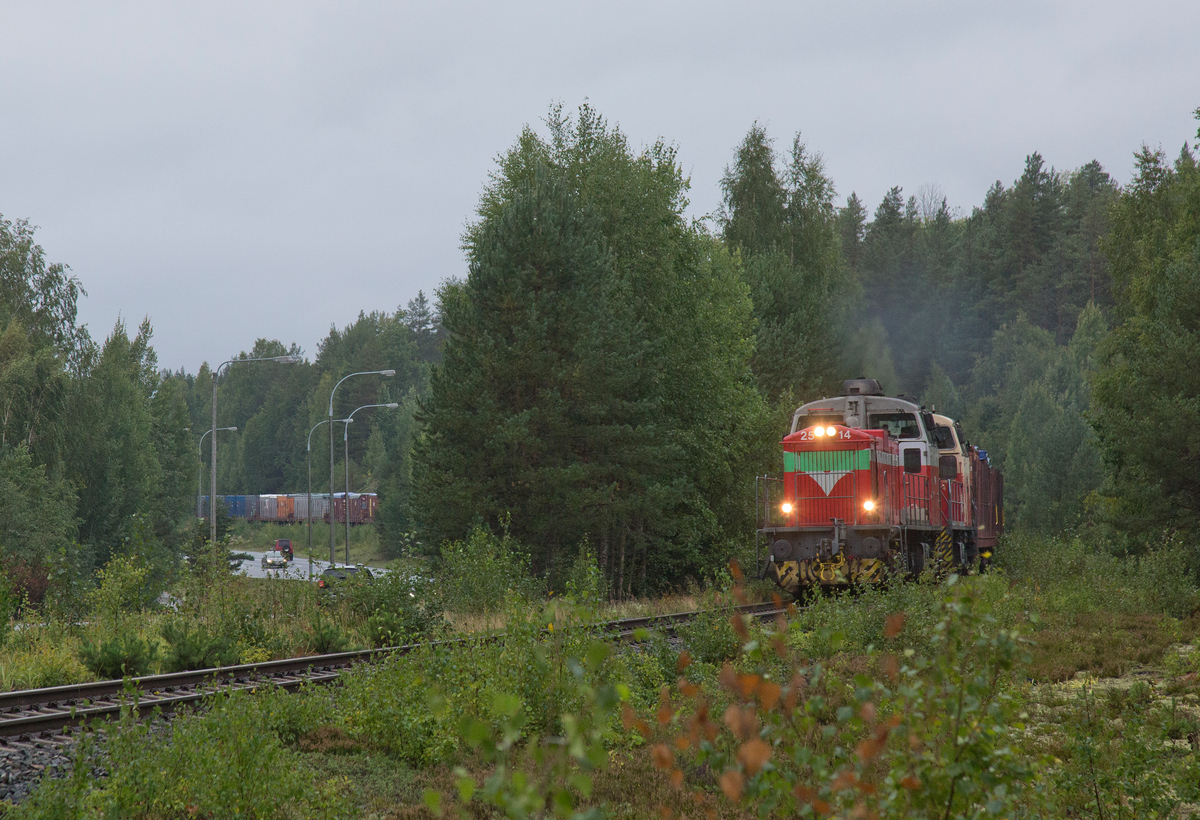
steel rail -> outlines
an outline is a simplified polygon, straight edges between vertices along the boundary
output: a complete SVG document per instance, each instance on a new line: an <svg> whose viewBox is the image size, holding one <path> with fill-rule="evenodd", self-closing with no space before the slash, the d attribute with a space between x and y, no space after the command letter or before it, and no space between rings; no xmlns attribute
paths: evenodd
<svg viewBox="0 0 1200 820"><path fill-rule="evenodd" d="M157 711L167 712L200 702L218 692L273 685L290 691L303 685L332 683L340 677L340 670L386 656L406 654L422 647L463 645L480 641L503 640L502 633L388 647L292 658L191 671L0 693L0 745L6 745L11 737L25 741L37 736L44 738L69 727L119 715L122 709L135 709L141 716ZM613 637L628 639L644 629L663 628L671 632L679 625L715 610L703 610L623 619L588 625ZM774 604L751 604L714 611L741 614L760 619L776 617L787 611Z"/></svg>

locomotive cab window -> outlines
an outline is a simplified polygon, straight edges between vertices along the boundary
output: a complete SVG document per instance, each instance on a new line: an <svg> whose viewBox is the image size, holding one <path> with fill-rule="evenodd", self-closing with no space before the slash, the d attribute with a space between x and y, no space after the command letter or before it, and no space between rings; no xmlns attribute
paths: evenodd
<svg viewBox="0 0 1200 820"><path fill-rule="evenodd" d="M953 431L949 426L941 425L934 426L934 437L936 445L939 450L955 450L956 444Z"/></svg>
<svg viewBox="0 0 1200 820"><path fill-rule="evenodd" d="M801 429L818 425L824 426L833 425L844 425L844 417L839 414L824 414L822 415L809 415L801 417L799 421L798 429Z"/></svg>
<svg viewBox="0 0 1200 820"><path fill-rule="evenodd" d="M921 439L920 429L914 413L896 412L894 413L871 413L868 417L868 429L886 430L891 437L899 439Z"/></svg>

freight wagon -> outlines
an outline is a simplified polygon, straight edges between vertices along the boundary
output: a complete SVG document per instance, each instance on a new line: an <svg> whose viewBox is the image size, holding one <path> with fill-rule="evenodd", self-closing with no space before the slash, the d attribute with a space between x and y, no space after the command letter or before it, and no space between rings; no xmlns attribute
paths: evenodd
<svg viewBox="0 0 1200 820"><path fill-rule="evenodd" d="M218 499L224 503L229 517L257 521L280 523L301 523L309 520L309 498L307 494L269 494L265 495L217 495ZM374 524L378 509L378 495L373 493L350 493L350 524ZM329 498L327 494L313 494L311 501L311 520L329 521ZM334 520L340 522L345 520L343 492L334 497L335 513ZM202 518L208 518L209 497L202 495L199 506Z"/></svg>
<svg viewBox="0 0 1200 820"><path fill-rule="evenodd" d="M377 514L378 504L378 495L371 493L349 493L349 519L351 524L372 522ZM346 506L345 493L334 494L334 520L343 523L346 519ZM330 517L327 510L323 520L328 521Z"/></svg>

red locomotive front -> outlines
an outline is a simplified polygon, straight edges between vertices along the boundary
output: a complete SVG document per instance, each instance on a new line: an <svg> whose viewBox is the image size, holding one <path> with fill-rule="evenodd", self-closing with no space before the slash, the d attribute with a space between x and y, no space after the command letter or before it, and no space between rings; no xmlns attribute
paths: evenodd
<svg viewBox="0 0 1200 820"><path fill-rule="evenodd" d="M823 422L790 433L783 441L784 455L783 499L779 505L781 517L773 529L772 555L778 565L793 565L797 574L819 562L818 578L795 580L822 583L844 583L873 580L881 576L889 534L900 520L900 464L898 442L882 430L853 429L842 424L827 424Z"/></svg>
<svg viewBox="0 0 1200 820"><path fill-rule="evenodd" d="M988 463L986 455L966 442L959 423L921 407L915 398L886 396L875 379L857 379L844 382L842 395L804 404L794 415L790 434L783 439L784 471L782 479L763 476L755 487L760 519L758 533L770 545L766 572L791 593L807 586L879 582L890 571L915 576L931 562L940 568L964 571L989 557L1003 524L1001 477Z"/></svg>

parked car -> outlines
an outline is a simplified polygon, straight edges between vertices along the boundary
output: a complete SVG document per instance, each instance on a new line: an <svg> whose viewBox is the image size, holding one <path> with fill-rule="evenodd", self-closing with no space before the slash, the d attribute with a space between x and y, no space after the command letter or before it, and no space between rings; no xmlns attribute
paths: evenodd
<svg viewBox="0 0 1200 820"><path fill-rule="evenodd" d="M349 581L357 583L373 583L373 577L369 569L364 566L337 566L327 567L318 579L318 588L327 589L339 583Z"/></svg>

